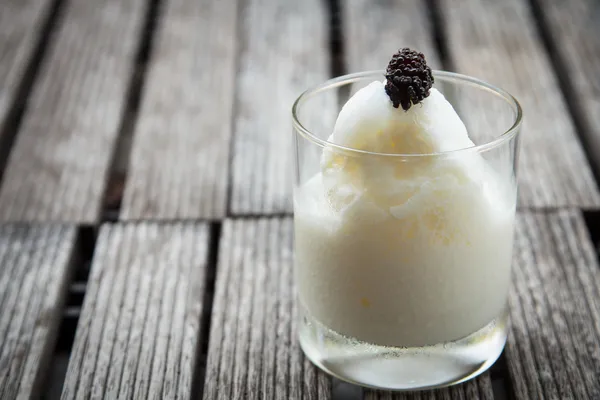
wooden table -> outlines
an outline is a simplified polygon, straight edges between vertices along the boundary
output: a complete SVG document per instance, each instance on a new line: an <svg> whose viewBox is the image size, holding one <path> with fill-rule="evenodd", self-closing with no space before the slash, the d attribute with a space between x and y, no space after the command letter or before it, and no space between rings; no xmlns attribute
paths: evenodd
<svg viewBox="0 0 600 400"><path fill-rule="evenodd" d="M600 399L600 274L596 244L600 238L600 78L600 3L590 0L403 0L303 0L0 0L0 398L127 399L325 399L348 398L389 399L543 399ZM426 53L433 67L459 71L499 84L520 98L526 114L519 171L520 191L511 310L512 326L506 351L490 372L468 383L447 390L401 395L359 389L330 379L305 360L294 337L296 310L292 292L291 147L290 104L303 88L344 72L381 68L397 47L411 46Z"/></svg>

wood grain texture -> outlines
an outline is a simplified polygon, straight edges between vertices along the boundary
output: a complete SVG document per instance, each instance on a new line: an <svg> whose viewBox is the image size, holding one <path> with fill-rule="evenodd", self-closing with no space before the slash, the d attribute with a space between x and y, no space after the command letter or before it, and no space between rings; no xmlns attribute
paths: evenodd
<svg viewBox="0 0 600 400"><path fill-rule="evenodd" d="M558 57L565 68L565 72L561 78L565 80L576 95L566 100L573 103L576 108L577 116L584 128L582 133L586 135L586 143L592 148L587 151L592 155L597 171L600 171L600 82L597 75L600 70L600 2L592 0L578 0L566 2L559 0L536 0L541 17L546 23L546 29L552 40Z"/></svg>
<svg viewBox="0 0 600 400"><path fill-rule="evenodd" d="M16 99L17 91L20 83L24 78L28 63L32 58L43 27L52 5L52 0L4 0L1 5L0 20L0 126L4 126L9 109ZM0 131L0 136L5 133Z"/></svg>
<svg viewBox="0 0 600 400"><path fill-rule="evenodd" d="M241 12L239 43L239 59L237 77L233 151L231 211L235 214L264 214L290 212L293 174L291 107L296 97L309 87L325 81L329 75L328 20L324 2L319 0L294 1L278 0L245 0ZM324 104L323 115L327 112L335 104Z"/></svg>
<svg viewBox="0 0 600 400"><path fill-rule="evenodd" d="M506 351L506 358L516 398L523 399L558 398L589 399L600 398L600 382L597 375L600 370L600 270L595 253L581 214L576 211L561 211L547 213L521 213L517 224L515 258L513 273L513 288L510 298L512 329Z"/></svg>
<svg viewBox="0 0 600 400"><path fill-rule="evenodd" d="M96 222L99 214L108 170L122 114L135 51L141 37L140 30L147 0L113 0L99 1L73 0L64 5L60 25L41 68L28 103L20 131L11 153L0 194L0 220Z"/></svg>
<svg viewBox="0 0 600 400"><path fill-rule="evenodd" d="M367 390L365 394L365 400L469 400L473 399L484 400L494 400L491 381L489 373L485 373L477 378L456 386L442 389L417 392L394 393L390 392Z"/></svg>
<svg viewBox="0 0 600 400"><path fill-rule="evenodd" d="M93 261L90 278L74 343L61 399L103 398L162 399L189 399L200 336L200 317L203 305L204 278L207 258L208 232L204 224L181 223L164 225L142 223L105 225L101 228Z"/></svg>
<svg viewBox="0 0 600 400"><path fill-rule="evenodd" d="M418 50L425 54L428 64L439 70L440 66L438 54L433 41L433 30L426 7L426 2L418 0L399 1L385 0L348 0L341 3L343 11L343 26L346 39L344 43L347 56L348 72L357 72L367 70L385 70L390 58L399 48L410 47Z"/></svg>
<svg viewBox="0 0 600 400"><path fill-rule="evenodd" d="M141 109L135 131L130 166L120 219L160 219L217 218L225 216L229 166L229 151L231 132L235 65L237 0L214 1L208 0L168 0L162 5L163 15L157 31L157 36L144 89Z"/></svg>
<svg viewBox="0 0 600 400"><path fill-rule="evenodd" d="M61 319L64 302L73 270L72 259L75 245L76 231L75 227L54 225L35 226L20 224L0 224L0 311L0 398L5 400L37 398L43 393L41 387L46 376Z"/></svg>
<svg viewBox="0 0 600 400"><path fill-rule="evenodd" d="M204 395L204 399L328 399L331 395L331 381L325 374L319 371L303 356L296 337L296 324L297 312L293 292L292 253L292 219L253 219L249 220L227 220L224 225L217 271L215 298L213 308Z"/></svg>
<svg viewBox="0 0 600 400"><path fill-rule="evenodd" d="M458 72L478 77L503 87L517 97L523 106L525 117L522 131L519 173L520 189L520 205L527 207L548 207L571 206L592 207L600 204L598 189L577 137L546 53L535 29L535 22L525 1L511 0L499 2L491 0L440 0L441 13L444 17L445 35L449 47L450 57Z"/></svg>

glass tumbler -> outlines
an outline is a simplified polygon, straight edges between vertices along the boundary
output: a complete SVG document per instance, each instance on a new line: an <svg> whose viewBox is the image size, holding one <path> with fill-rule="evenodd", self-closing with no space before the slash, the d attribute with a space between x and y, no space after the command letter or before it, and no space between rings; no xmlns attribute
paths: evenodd
<svg viewBox="0 0 600 400"><path fill-rule="evenodd" d="M382 71L372 71L343 76L326 82L302 94L293 105L295 168L294 206L295 248L295 278L300 315L298 323L300 345L307 357L321 369L343 380L364 386L394 390L412 390L447 386L467 380L487 370L500 355L506 342L508 317L507 300L509 290L517 190L516 169L522 112L517 100L506 92L474 78L448 72L434 71L435 87L442 92L463 121L475 146L454 151L431 153L408 151L403 154L375 153L329 143L339 111L350 95L373 81L385 79Z"/></svg>

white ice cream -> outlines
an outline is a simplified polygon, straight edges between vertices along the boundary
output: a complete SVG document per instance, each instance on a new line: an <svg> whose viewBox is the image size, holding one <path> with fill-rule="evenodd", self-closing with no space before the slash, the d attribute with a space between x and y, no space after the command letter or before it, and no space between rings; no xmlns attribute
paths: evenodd
<svg viewBox="0 0 600 400"><path fill-rule="evenodd" d="M474 146L463 123L450 104L438 90L432 89L428 98L406 111L393 108L381 82L374 82L356 93L341 110L329 141L345 147L390 155L358 154L330 146L324 149L321 162L321 172L295 191L295 210L297 278L301 302L312 316L338 333L371 343L389 346L419 346L456 340L477 331L498 316L504 310L509 283L515 200L515 189L509 177L501 178L476 151L464 151L434 156L421 155L462 149ZM422 156L397 156L397 154L413 154Z"/></svg>

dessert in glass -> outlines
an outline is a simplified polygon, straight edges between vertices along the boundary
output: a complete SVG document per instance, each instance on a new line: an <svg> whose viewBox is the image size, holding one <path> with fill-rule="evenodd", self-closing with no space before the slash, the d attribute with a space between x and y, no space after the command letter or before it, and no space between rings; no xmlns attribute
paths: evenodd
<svg viewBox="0 0 600 400"><path fill-rule="evenodd" d="M386 71L363 72L333 79L300 95L293 107L296 167L294 194L295 276L300 311L299 338L303 351L314 364L338 378L364 386L395 390L411 390L448 386L474 377L489 368L502 352L507 336L507 298L509 289L517 190L516 163L522 109L509 93L473 78L449 72L431 71L421 53L404 48L394 55Z"/></svg>

